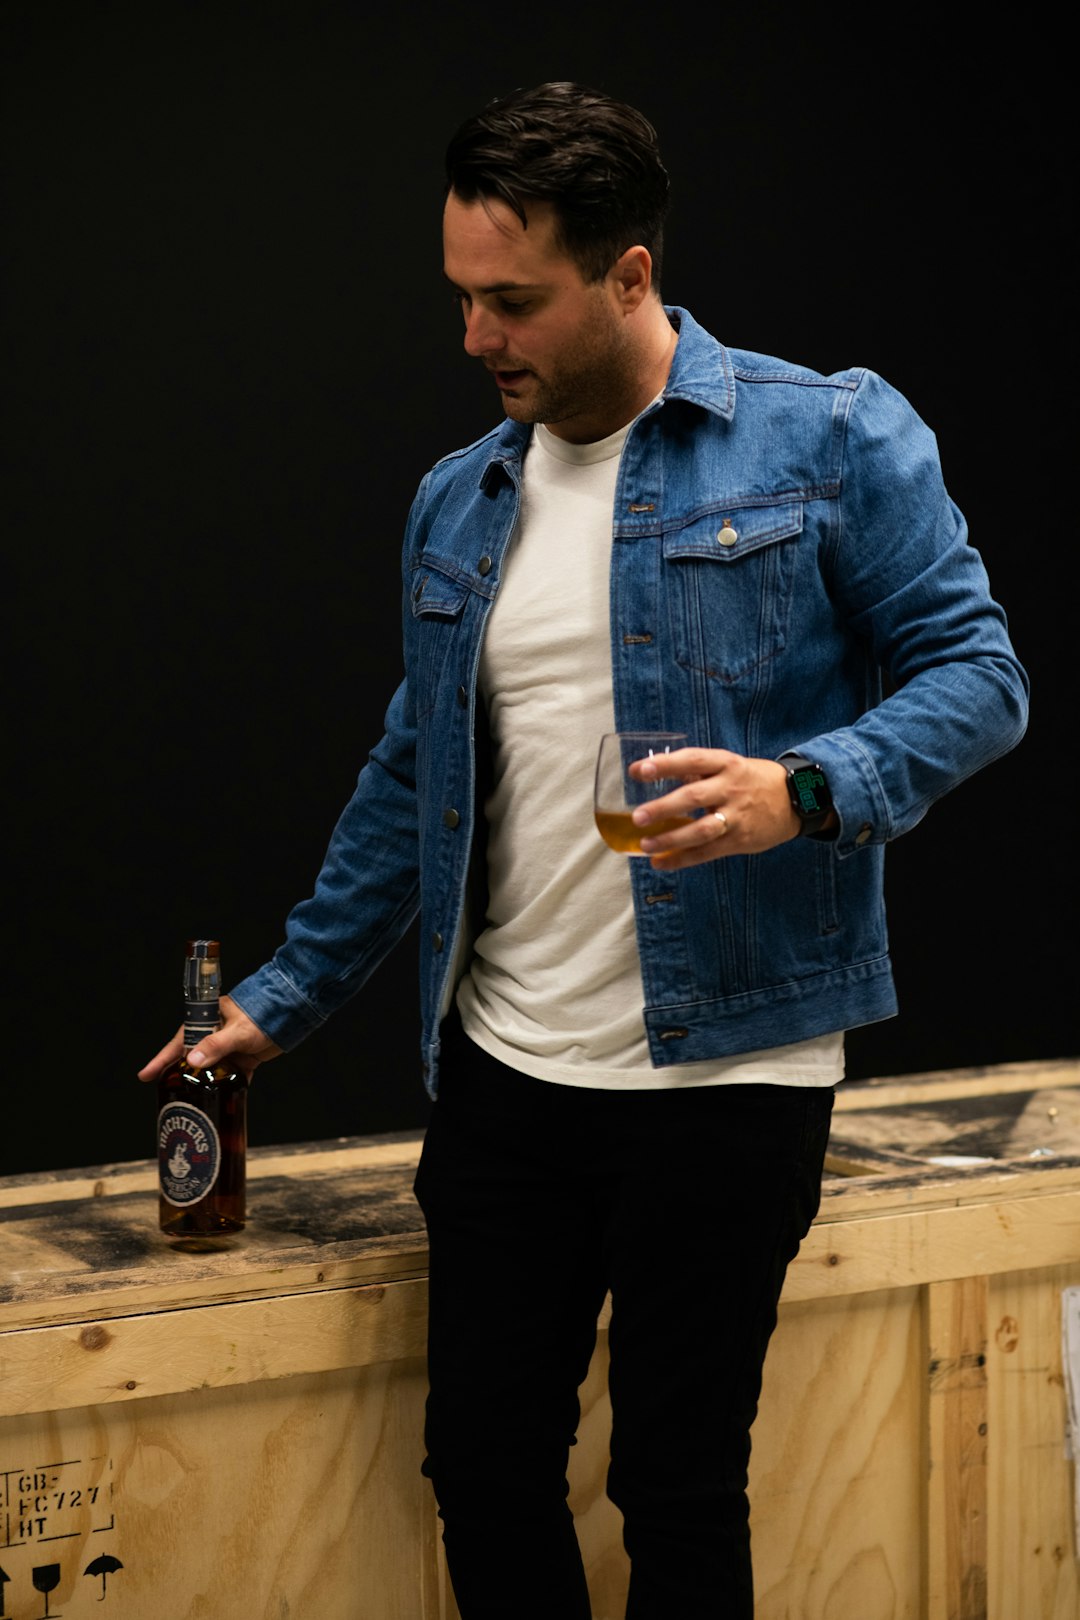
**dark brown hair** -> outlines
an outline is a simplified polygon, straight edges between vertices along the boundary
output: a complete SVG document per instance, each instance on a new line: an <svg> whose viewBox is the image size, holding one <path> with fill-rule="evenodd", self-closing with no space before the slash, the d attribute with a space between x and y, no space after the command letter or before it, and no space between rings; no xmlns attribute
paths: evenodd
<svg viewBox="0 0 1080 1620"><path fill-rule="evenodd" d="M642 244L652 256L654 289L658 291L669 180L659 154L655 129L639 111L602 93L570 82L552 82L500 98L460 126L446 152L447 187L465 202L498 197L510 207L526 227L529 200L549 202L555 211L559 244L588 281L599 281L628 247Z"/></svg>

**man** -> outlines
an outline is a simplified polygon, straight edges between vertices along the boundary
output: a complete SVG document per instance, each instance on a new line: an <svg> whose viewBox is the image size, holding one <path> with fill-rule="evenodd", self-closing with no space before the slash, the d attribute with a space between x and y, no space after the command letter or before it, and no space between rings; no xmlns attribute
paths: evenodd
<svg viewBox="0 0 1080 1620"><path fill-rule="evenodd" d="M749 1435L784 1273L815 1213L844 1029L895 1012L882 905L882 850L947 789L1018 741L1025 723L1026 685L977 556L943 487L933 439L904 400L869 372L832 376L723 347L658 293L667 179L650 125L636 110L574 85L552 84L505 98L463 126L448 150L443 265L464 313L466 351L492 374L507 420L427 473L412 509L404 547L406 677L333 839L313 897L296 908L275 959L235 989L222 1032L202 1044L208 1059L231 1049L254 1064L296 1043L355 990L420 910L424 1072L435 1103L417 1181L431 1246L428 1459L462 1616L585 1620L590 1608L566 1496L565 1468L600 1305L611 1290L612 1498L624 1514L632 1620L753 1614L746 1490ZM681 827L645 839L646 861L613 856L591 824L592 767L601 733L644 728L684 731L694 743L663 762L671 787L638 821L691 815Z"/></svg>

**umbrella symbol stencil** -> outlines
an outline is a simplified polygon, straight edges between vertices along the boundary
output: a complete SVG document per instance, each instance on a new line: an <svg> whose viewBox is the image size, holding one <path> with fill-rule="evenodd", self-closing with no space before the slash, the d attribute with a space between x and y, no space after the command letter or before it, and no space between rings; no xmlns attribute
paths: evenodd
<svg viewBox="0 0 1080 1620"><path fill-rule="evenodd" d="M111 1555L103 1554L93 1560L84 1571L85 1576L95 1576L100 1575L102 1580L102 1591L99 1601L103 1601L106 1594L106 1582L108 1574L123 1568L121 1561Z"/></svg>

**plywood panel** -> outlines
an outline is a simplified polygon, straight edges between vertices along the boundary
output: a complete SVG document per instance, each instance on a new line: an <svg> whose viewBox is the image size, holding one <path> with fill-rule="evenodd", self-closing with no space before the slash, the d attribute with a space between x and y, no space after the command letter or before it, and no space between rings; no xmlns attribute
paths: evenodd
<svg viewBox="0 0 1080 1620"><path fill-rule="evenodd" d="M919 1620L921 1613L921 1528L925 1470L921 1367L922 1306L918 1288L863 1294L849 1300L783 1307L767 1357L760 1416L754 1428L750 1475L751 1519L759 1620Z"/></svg>
<svg viewBox="0 0 1080 1620"><path fill-rule="evenodd" d="M987 1455L988 1451L987 1282L985 1275L932 1284L927 1291L927 1346L929 1469L927 1508L927 1609L929 1620L987 1620Z"/></svg>
<svg viewBox="0 0 1080 1620"><path fill-rule="evenodd" d="M789 1300L845 1295L890 1286L902 1287L924 1282L953 1280L969 1274L988 1275L1022 1268L1026 1265L1069 1263L1080 1251L1080 1192L1077 1188L1038 1196L1027 1195L1018 1183L1014 1196L981 1203L951 1205L815 1224L789 1270L784 1295Z"/></svg>
<svg viewBox="0 0 1080 1620"><path fill-rule="evenodd" d="M118 1317L111 1320L0 1334L0 1415L140 1400L159 1395L230 1385L238 1386L310 1372L325 1371L423 1355L426 1341L426 1280L358 1288L336 1289L178 1311Z"/></svg>
<svg viewBox="0 0 1080 1620"><path fill-rule="evenodd" d="M843 1113L922 1103L933 1100L978 1095L1006 1095L1018 1091L1032 1091L1050 1087L1080 1085L1080 1061L1076 1057L934 1071L848 1083L838 1088L835 1109Z"/></svg>
<svg viewBox="0 0 1080 1620"><path fill-rule="evenodd" d="M0 1204L0 1332L147 1311L316 1290L328 1286L384 1282L427 1274L427 1245L422 1216L412 1194L412 1164L372 1162L368 1149L356 1149L356 1163L325 1170L320 1147L294 1157L295 1175L256 1174L249 1189L249 1227L206 1252L185 1252L171 1247L158 1230L157 1196L150 1190L123 1190L108 1196ZM339 1152L324 1155L336 1163Z"/></svg>
<svg viewBox="0 0 1080 1620"><path fill-rule="evenodd" d="M1080 1285L1080 1263L1039 1272L1009 1274L993 1279L989 1292L987 1362L989 1377L988 1423L990 1442L988 1490L991 1525L989 1552L990 1620L1075 1620L1080 1613L1080 1568L1072 1521L1073 1466L1064 1451L1065 1405L1061 1347L1061 1293L1066 1287Z"/></svg>
<svg viewBox="0 0 1080 1620"><path fill-rule="evenodd" d="M8 1575L6 1612L15 1620L38 1620L44 1600L32 1587L32 1567L57 1560L62 1571L49 1608L67 1620L219 1620L236 1614L287 1620L453 1620L438 1557L438 1526L429 1485L420 1475L425 1377L421 1359L374 1367L132 1402L121 1406L8 1419L0 1430L0 1469L4 1490L0 1535L0 1564ZM102 1553L119 1559L124 1567L106 1578L106 1602L101 1604L102 1578L83 1572Z"/></svg>

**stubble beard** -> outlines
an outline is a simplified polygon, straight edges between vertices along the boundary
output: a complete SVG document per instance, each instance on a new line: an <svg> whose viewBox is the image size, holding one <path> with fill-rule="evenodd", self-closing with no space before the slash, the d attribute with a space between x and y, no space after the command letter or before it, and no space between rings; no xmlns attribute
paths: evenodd
<svg viewBox="0 0 1080 1620"><path fill-rule="evenodd" d="M620 414L618 403L620 399L633 399L638 378L635 354L613 322L600 323L591 341L584 343L546 378L531 370L520 398L502 395L505 412L511 419L524 424L540 423L550 426L579 418L603 420ZM525 369L507 365L505 370ZM610 431L626 424L619 421Z"/></svg>

